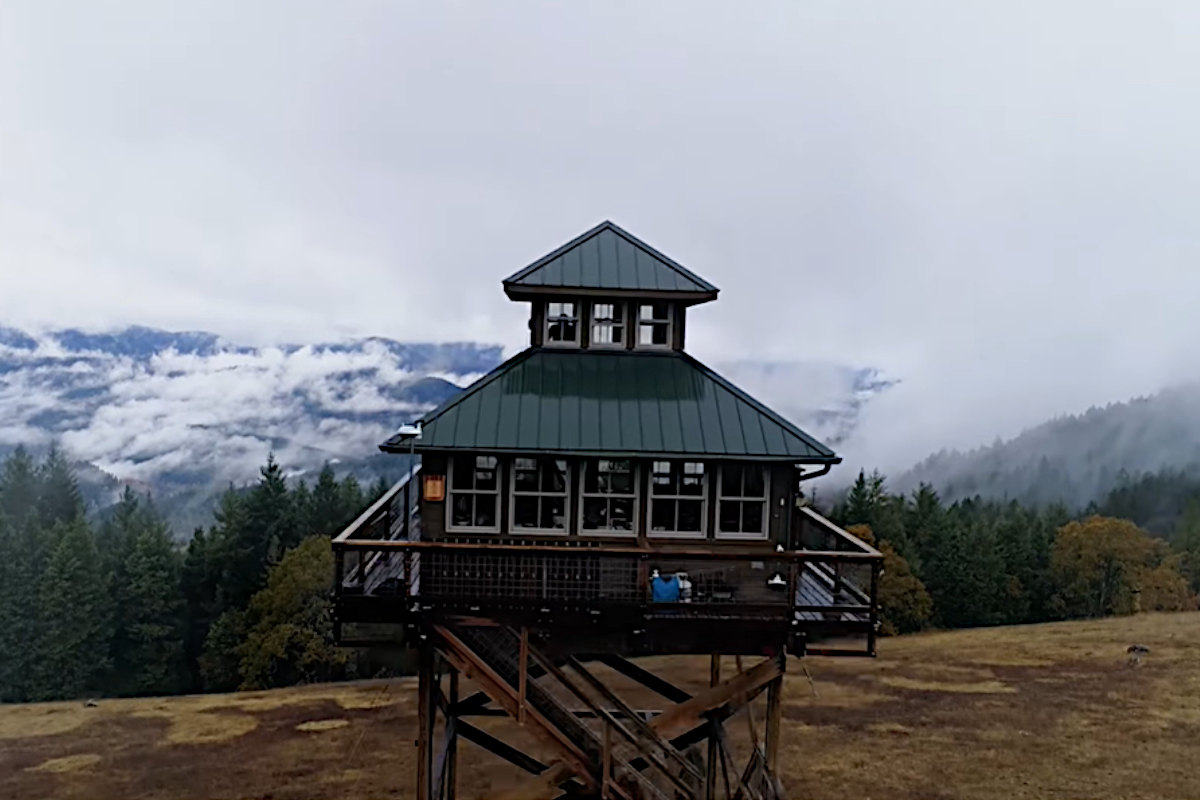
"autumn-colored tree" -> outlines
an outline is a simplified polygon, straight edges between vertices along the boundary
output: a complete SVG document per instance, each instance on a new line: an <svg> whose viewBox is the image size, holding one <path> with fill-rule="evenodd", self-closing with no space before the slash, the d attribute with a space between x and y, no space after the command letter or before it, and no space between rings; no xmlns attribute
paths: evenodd
<svg viewBox="0 0 1200 800"><path fill-rule="evenodd" d="M881 631L884 635L894 635L919 630L927 624L933 609L933 603L924 585L889 542L883 542L878 545L884 557L878 589L878 599L880 607ZM875 545L875 535L868 525L850 525L846 531L870 544Z"/></svg>
<svg viewBox="0 0 1200 800"><path fill-rule="evenodd" d="M1051 556L1051 570L1057 590L1051 605L1063 617L1096 617L1134 613L1139 610L1171 610L1183 607L1182 598L1187 596L1186 583L1169 557L1167 544L1152 537L1132 522L1108 517L1093 516L1081 522L1073 521L1060 528L1056 536Z"/></svg>
<svg viewBox="0 0 1200 800"><path fill-rule="evenodd" d="M335 565L329 538L319 535L311 537L286 554L280 563L270 570L265 588L253 596L247 614L249 627L245 638L237 650L243 689L267 688L335 678L342 674L347 660L346 652L335 645L333 638L331 577Z"/></svg>

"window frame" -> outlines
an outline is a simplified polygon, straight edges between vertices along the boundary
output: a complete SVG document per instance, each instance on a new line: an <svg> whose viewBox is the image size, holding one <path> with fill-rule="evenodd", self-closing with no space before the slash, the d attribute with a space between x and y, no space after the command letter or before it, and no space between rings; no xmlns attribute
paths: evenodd
<svg viewBox="0 0 1200 800"><path fill-rule="evenodd" d="M588 457L580 460L580 479L579 483L577 517L579 536L634 538L639 536L641 499L641 484L640 480L641 466L636 459L628 458ZM584 516L587 498L617 498L622 499L633 498L630 530L620 530L611 528L591 529L585 528ZM632 483L632 494L590 493L586 491L587 479L587 471L594 463L598 465L600 461L624 461L629 463Z"/></svg>
<svg viewBox="0 0 1200 800"><path fill-rule="evenodd" d="M628 340L627 335L630 329L628 307L626 301L611 299L605 300L601 299L588 301L588 330L589 334L588 347L598 349L625 350L628 346ZM606 327L610 329L620 329L622 336L621 342L596 342L596 331L598 327ZM596 313L596 307L608 305L621 314L621 319L618 323L611 318L597 318ZM598 324L597 319L604 319Z"/></svg>
<svg viewBox="0 0 1200 800"><path fill-rule="evenodd" d="M570 534L570 527L572 498L572 469L569 459L552 456L517 456L509 460L508 476L509 498L508 524L510 536L529 535L566 536ZM518 460L527 458L539 463L541 460L560 461L566 464L564 493L547 492L540 490L541 480L540 462L538 466L538 477L539 489L535 491L517 491ZM516 497L533 497L538 499L540 512L540 503L543 498L562 498L564 502L564 525L562 529L534 527L521 527L516 524Z"/></svg>
<svg viewBox="0 0 1200 800"><path fill-rule="evenodd" d="M578 298L564 298L545 301L543 312L543 321L542 342L543 346L559 348L579 348L581 344L581 338L583 323L583 305ZM575 326L575 335L573 340L551 340L550 335L552 324L573 321ZM557 316L551 318L550 309L553 304L572 304L574 317Z"/></svg>
<svg viewBox="0 0 1200 800"><path fill-rule="evenodd" d="M675 310L675 304L669 301L649 299L636 301L636 338L633 344L635 349L648 350L664 350L673 349L673 341ZM648 343L642 343L641 331L645 328L649 328L652 332L651 337L652 339L654 326L665 325L666 329L666 342L662 344ZM642 316L643 307L649 305L652 309L657 302L665 305L667 315L663 318L653 317L646 318Z"/></svg>
<svg viewBox="0 0 1200 800"><path fill-rule="evenodd" d="M711 479L709 462L690 459L660 459L651 460L648 492L649 514L647 520L646 537L668 539L708 539L709 484ZM678 493L672 494L656 494L655 486L656 465L663 462L680 466L680 480L686 473L685 464L700 464L702 468L700 475L700 485L702 490L700 495L691 495ZM674 506L674 523L678 527L679 511L679 500L700 501L700 531L654 530L654 504L659 500L671 502Z"/></svg>
<svg viewBox="0 0 1200 800"><path fill-rule="evenodd" d="M745 495L726 495L724 486L725 468L730 462L718 463L716 482L716 497L717 503L714 524L714 539L753 541L768 541L770 537L771 483L771 470L769 465L755 462L731 462L743 468L750 467L761 469L763 476L763 496L753 497ZM743 503L747 502L760 501L762 505L762 532L747 533L743 531L731 532L723 530L721 524L721 504L726 501L730 501ZM741 491L744 491L745 480L743 476Z"/></svg>
<svg viewBox="0 0 1200 800"><path fill-rule="evenodd" d="M446 501L445 532L450 533L481 533L498 534L501 530L502 511L501 502L501 488L504 477L504 463L497 455L477 454L463 454L458 456L451 454L448 458ZM454 494L493 495L496 500L495 523L493 527L471 526L459 526L454 523ZM482 491L475 489L455 489L455 477L456 459L464 456L476 459L483 457L495 459L496 487L495 491Z"/></svg>

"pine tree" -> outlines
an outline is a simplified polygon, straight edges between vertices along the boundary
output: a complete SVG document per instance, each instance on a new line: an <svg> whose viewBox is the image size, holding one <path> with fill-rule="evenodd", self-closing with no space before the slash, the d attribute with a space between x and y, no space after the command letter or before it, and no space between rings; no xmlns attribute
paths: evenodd
<svg viewBox="0 0 1200 800"><path fill-rule="evenodd" d="M46 459L39 470L41 484L38 504L40 517L44 526L48 528L58 524L70 524L82 519L84 514L84 504L73 470L64 453L56 444L52 444Z"/></svg>
<svg viewBox="0 0 1200 800"><path fill-rule="evenodd" d="M122 502L125 513L117 515L123 530L124 545L114 586L117 608L113 656L116 681L114 689L121 694L168 694L184 689L182 621L183 601L180 582L181 560L166 524L149 503L139 507L128 495Z"/></svg>
<svg viewBox="0 0 1200 800"><path fill-rule="evenodd" d="M1187 581L1193 594L1200 593L1200 505L1195 498L1188 503L1182 516L1178 523L1172 542L1173 549L1180 555L1180 572Z"/></svg>
<svg viewBox="0 0 1200 800"><path fill-rule="evenodd" d="M310 523L308 529L311 534L331 536L336 535L338 526L345 514L342 486L338 482L331 466L327 461L320 472L312 493Z"/></svg>
<svg viewBox="0 0 1200 800"><path fill-rule="evenodd" d="M218 589L223 567L222 553L214 534L206 533L201 527L194 532L187 549L182 568L181 590L184 606L183 611L184 691L199 692L203 685L200 666L200 661L211 624L219 614L218 603Z"/></svg>
<svg viewBox="0 0 1200 800"><path fill-rule="evenodd" d="M14 528L21 529L27 526L37 513L39 496L41 492L41 483L36 464L27 450L22 446L18 446L5 462L0 478L0 515L5 516Z"/></svg>
<svg viewBox="0 0 1200 800"><path fill-rule="evenodd" d="M39 586L38 614L40 625L40 636L37 645L37 684L33 693L40 699L58 699L78 697L97 688L108 668L112 631L107 577L103 572L93 535L81 520L65 527L51 556Z"/></svg>

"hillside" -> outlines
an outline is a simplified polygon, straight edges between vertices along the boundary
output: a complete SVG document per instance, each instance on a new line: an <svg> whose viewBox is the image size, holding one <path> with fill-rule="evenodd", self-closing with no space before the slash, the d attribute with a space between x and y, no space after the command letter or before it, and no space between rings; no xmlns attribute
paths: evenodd
<svg viewBox="0 0 1200 800"><path fill-rule="evenodd" d="M792 659L785 693L784 778L792 798L847 798L1008 800L1012 798L1127 798L1195 800L1200 727L1200 612L926 634L883 640L878 660ZM412 796L416 692L411 678L384 682L315 686L280 691L159 699L102 701L92 709L79 702L0 707L0 797L117 798L273 798L277 800ZM512 785L513 770L465 743L460 798L484 798ZM652 665L686 687L698 688L707 677L707 663L676 657ZM1124 648L1137 641L1151 650L1140 668L1130 666ZM501 720L482 720L486 729L498 730Z"/></svg>
<svg viewBox="0 0 1200 800"><path fill-rule="evenodd" d="M1183 469L1200 465L1200 386L1188 385L1165 390L1152 396L1090 409L1081 414L1064 416L1036 426L1011 439L968 452L944 451L931 456L889 482L895 490L910 491L923 481L933 485L945 500L952 501L979 494L988 499L1014 499L1031 504L1063 502L1076 509L1102 500L1106 493L1129 477L1171 469Z"/></svg>

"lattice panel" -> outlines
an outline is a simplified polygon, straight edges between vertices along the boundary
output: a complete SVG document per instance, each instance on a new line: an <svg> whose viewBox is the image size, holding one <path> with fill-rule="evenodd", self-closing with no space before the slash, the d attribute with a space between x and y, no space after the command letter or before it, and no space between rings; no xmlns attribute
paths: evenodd
<svg viewBox="0 0 1200 800"><path fill-rule="evenodd" d="M638 580L638 561L632 558L574 554L536 555L445 553L428 553L423 557L421 595L428 598L640 602L644 594Z"/></svg>

